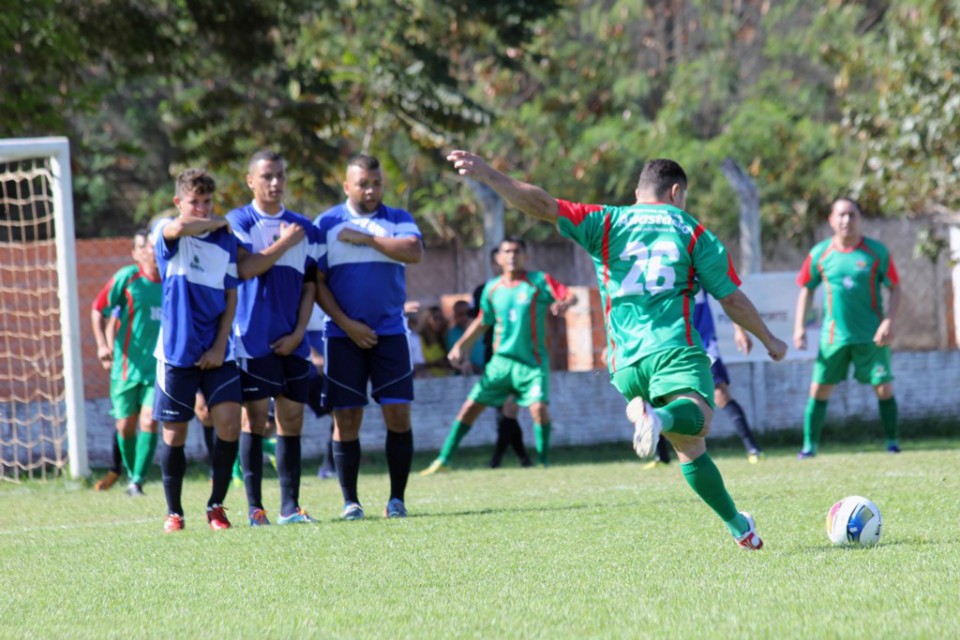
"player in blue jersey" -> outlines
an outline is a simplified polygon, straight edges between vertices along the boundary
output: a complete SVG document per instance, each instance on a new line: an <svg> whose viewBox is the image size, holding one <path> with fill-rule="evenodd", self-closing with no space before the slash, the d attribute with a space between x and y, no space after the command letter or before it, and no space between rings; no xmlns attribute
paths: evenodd
<svg viewBox="0 0 960 640"><path fill-rule="evenodd" d="M212 217L215 180L202 169L188 169L177 177L174 201L180 216L160 221L155 227L155 252L162 279L163 293L160 334L156 352L158 363L154 410L154 418L162 423L165 447L161 455L161 468L168 513L164 528L167 533L184 529L184 513L181 502L182 486L186 468L185 445L188 421L193 417L197 390L202 391L216 429L213 457L212 489L207 507L207 520L212 529L225 529L231 526L222 507L230 485L232 467L237 455L241 415L241 385L229 338L237 303L237 242L224 218Z"/></svg>
<svg viewBox="0 0 960 640"><path fill-rule="evenodd" d="M701 290L695 297L693 324L700 336L704 348L711 362L710 369L714 384L714 401L717 408L727 416L741 440L747 453L748 463L757 464L762 453L749 425L747 418L741 406L729 393L730 378L726 367L720 355L714 320L708 297L705 291ZM665 438L661 437L657 445L657 454L655 459L643 466L649 470L661 463L669 463L670 457L669 448ZM742 328L734 324L734 341L738 350L746 354L752 349L752 340Z"/></svg>
<svg viewBox="0 0 960 640"><path fill-rule="evenodd" d="M248 515L251 526L269 525L261 494L263 471L263 442L267 428L270 399L274 399L277 428L276 459L281 498L278 524L317 522L299 505L301 470L301 435L303 427L304 405L308 398L310 374L310 348L304 337L315 299L316 256L319 249L318 233L307 218L285 208L282 201L286 184L285 160L275 151L263 150L255 153L249 161L246 181L253 194L253 202L229 212L226 217L238 242L238 302L234 325L236 353L241 373L245 417L241 435L240 456L249 509Z"/></svg>
<svg viewBox="0 0 960 640"><path fill-rule="evenodd" d="M422 236L410 212L383 205L383 175L378 159L360 154L349 160L343 188L348 200L319 216L315 223L320 232L323 247L317 275L317 301L330 318L326 324L325 385L327 404L333 409L335 430L333 444L337 470L345 503L341 517L349 521L364 517L356 489L361 452L359 436L369 381L373 398L380 404L387 430L385 449L390 479L390 494L384 516L406 517L404 494L413 458L413 439L410 416L410 403L413 399L413 373L404 317L404 304L406 300L405 265L422 260Z"/></svg>

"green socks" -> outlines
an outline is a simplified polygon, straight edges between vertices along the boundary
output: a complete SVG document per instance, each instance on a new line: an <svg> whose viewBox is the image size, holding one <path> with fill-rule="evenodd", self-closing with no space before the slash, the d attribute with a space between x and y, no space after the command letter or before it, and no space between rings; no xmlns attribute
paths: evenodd
<svg viewBox="0 0 960 640"><path fill-rule="evenodd" d="M538 455L538 462L544 466L548 466L549 456L550 440L552 429L552 423L547 423L543 424L534 424L534 428L535 444Z"/></svg>
<svg viewBox="0 0 960 640"><path fill-rule="evenodd" d="M817 451L821 434L825 421L827 406L827 401L810 398L805 411L804 420L804 433L803 452L816 453Z"/></svg>
<svg viewBox="0 0 960 640"><path fill-rule="evenodd" d="M899 445L898 430L898 409L896 399L892 397L885 400L879 400L879 410L882 426L885 434L887 447Z"/></svg>
<svg viewBox="0 0 960 640"><path fill-rule="evenodd" d="M653 410L661 420L661 427L663 432L692 436L697 436L703 429L705 418L699 406L691 398L679 398L662 407Z"/></svg>
<svg viewBox="0 0 960 640"><path fill-rule="evenodd" d="M443 445L438 458L443 464L447 464L449 459L458 447L460 442L469 431L473 425L463 423L459 420L455 420L452 425L447 437Z"/></svg>
<svg viewBox="0 0 960 640"><path fill-rule="evenodd" d="M142 431L138 431L136 437L130 439L133 443L135 453L131 476L131 481L136 484L141 485L145 482L149 469L153 462L159 438L159 434Z"/></svg>
<svg viewBox="0 0 960 640"><path fill-rule="evenodd" d="M732 499L726 490L721 474L708 453L704 452L701 456L692 461L681 464L681 470L687 482L696 494L722 519L732 534L739 538L749 530L749 525L746 519L738 512Z"/></svg>
<svg viewBox="0 0 960 640"><path fill-rule="evenodd" d="M137 436L126 438L118 431L116 435L118 443L119 443L124 469L128 478L133 478L137 444Z"/></svg>

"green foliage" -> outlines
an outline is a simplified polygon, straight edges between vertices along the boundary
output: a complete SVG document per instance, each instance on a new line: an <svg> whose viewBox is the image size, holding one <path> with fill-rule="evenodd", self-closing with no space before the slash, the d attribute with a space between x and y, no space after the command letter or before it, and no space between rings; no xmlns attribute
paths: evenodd
<svg viewBox="0 0 960 640"><path fill-rule="evenodd" d="M937 206L955 210L960 208L960 48L960 9L954 1L927 0L920 2L891 2L882 29L877 29L865 43L867 53L862 60L844 60L844 70L849 76L859 75L876 90L873 95L848 94L844 125L864 148L865 161L860 183L866 189L875 189L880 207L891 212L924 213Z"/></svg>

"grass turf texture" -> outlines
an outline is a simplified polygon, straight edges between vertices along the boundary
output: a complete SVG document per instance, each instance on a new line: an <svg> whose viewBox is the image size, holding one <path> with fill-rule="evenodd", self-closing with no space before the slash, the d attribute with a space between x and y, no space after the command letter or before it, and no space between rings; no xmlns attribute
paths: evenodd
<svg viewBox="0 0 960 640"><path fill-rule="evenodd" d="M503 470L483 469L489 450L463 450L455 459L455 472L426 478L411 476L407 520L382 520L388 482L381 454L362 467L360 491L369 517L353 524L336 520L342 501L337 483L304 475L301 502L321 524L248 529L243 489L232 487L227 504L236 527L228 532L209 531L202 512L209 486L204 467L193 466L185 486L186 532L161 534L165 506L160 483L152 476L144 499L127 498L120 483L106 494L69 481L0 484L0 576L0 637L562 637L763 638L960 637L956 576L960 575L960 533L957 528L960 446L954 439L907 441L905 453L895 456L880 451L880 444L835 445L812 461L794 461L796 446L768 451L760 465L748 465L740 447L724 441L711 448L739 508L753 512L766 545L762 552L741 552L717 518L688 490L676 464L643 472L628 445L556 450L550 469L518 469L511 458ZM861 493L877 503L885 519L882 543L873 549L834 548L823 530L826 510L839 498ZM279 498L275 481L265 482L265 501L274 519ZM418 454L415 471L427 465L432 457Z"/></svg>

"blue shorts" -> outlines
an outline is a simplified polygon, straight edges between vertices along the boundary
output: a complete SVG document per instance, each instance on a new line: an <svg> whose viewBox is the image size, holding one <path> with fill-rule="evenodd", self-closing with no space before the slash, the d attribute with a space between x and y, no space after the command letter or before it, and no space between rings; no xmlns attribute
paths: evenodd
<svg viewBox="0 0 960 640"><path fill-rule="evenodd" d="M282 396L295 402L305 403L308 397L311 362L295 355L281 356L271 354L258 358L242 358L238 360L244 402Z"/></svg>
<svg viewBox="0 0 960 640"><path fill-rule="evenodd" d="M227 361L220 368L203 370L198 367L177 367L158 361L158 366L153 409L154 420L167 423L187 422L195 416L194 408L197 390L202 392L208 408L224 402L242 402L242 392L239 373L235 361Z"/></svg>
<svg viewBox="0 0 960 640"><path fill-rule="evenodd" d="M327 339L324 367L324 405L336 409L365 407L368 403L367 388L369 380L372 398L382 405L389 404L410 403L413 399L413 368L407 335L378 336L378 343L371 349L361 349L348 337L331 337Z"/></svg>
<svg viewBox="0 0 960 640"><path fill-rule="evenodd" d="M711 364L711 373L713 378L714 386L717 386L722 383L730 385L730 380L728 372L722 359L718 358Z"/></svg>

